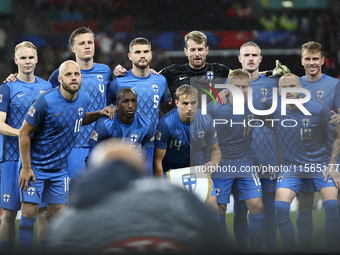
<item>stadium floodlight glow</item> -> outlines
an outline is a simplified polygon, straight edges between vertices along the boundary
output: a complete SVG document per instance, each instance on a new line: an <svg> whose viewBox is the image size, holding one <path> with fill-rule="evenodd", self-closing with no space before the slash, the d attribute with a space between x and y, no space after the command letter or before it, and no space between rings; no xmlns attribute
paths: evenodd
<svg viewBox="0 0 340 255"><path fill-rule="evenodd" d="M290 0L285 0L281 1L281 6L284 8L293 8L294 6L294 2Z"/></svg>

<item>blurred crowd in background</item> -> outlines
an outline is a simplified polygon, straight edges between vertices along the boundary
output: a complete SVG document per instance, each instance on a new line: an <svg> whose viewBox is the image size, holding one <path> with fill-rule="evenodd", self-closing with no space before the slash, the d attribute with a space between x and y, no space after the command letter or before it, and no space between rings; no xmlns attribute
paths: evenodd
<svg viewBox="0 0 340 255"><path fill-rule="evenodd" d="M197 0L193 1L179 0L81 0L12 0L8 10L0 14L0 66L1 70L0 79L4 79L9 73L17 70L13 62L13 53L15 45L24 40L32 41L38 48L39 62L36 69L36 75L46 79L65 59L73 59L74 55L69 48L68 37L73 30L82 26L90 27L96 35L96 50L95 61L107 64L112 68L119 63L130 69L131 62L127 60L128 43L137 36L143 36L151 40L153 48L153 60L151 67L158 70L172 63L186 63L185 55L175 60L167 57L167 50L183 50L183 37L189 30L203 30L208 36L208 41L211 50L221 49L226 50L239 47L237 43L231 43L241 36L245 36L244 40L255 40L261 48L269 48L273 49L290 48L299 49L302 43L313 40L322 44L325 49L325 58L324 73L334 77L340 77L340 25L340 2L328 0L323 8L304 8L286 8L270 9L265 7L270 4L270 0ZM216 60L232 68L238 68L239 64L234 56L233 61L221 58ZM294 64L285 63L294 73L294 66L298 67L299 56L295 53ZM266 56L274 66L274 59L281 59L279 51L273 56ZM168 45L173 37L177 37L173 44ZM247 31L242 34L238 32L233 35L233 31ZM284 0L271 0L281 2L283 5ZM285 2L294 4L295 0ZM208 59L209 63L217 59Z"/></svg>

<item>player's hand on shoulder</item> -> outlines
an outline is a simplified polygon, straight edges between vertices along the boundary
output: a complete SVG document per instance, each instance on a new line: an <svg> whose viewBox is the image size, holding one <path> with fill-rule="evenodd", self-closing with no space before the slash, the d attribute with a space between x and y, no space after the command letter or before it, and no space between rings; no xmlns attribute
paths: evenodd
<svg viewBox="0 0 340 255"><path fill-rule="evenodd" d="M119 65L118 65L114 68L113 72L114 76L125 76L127 72L127 71L123 66Z"/></svg>
<svg viewBox="0 0 340 255"><path fill-rule="evenodd" d="M334 126L335 125L339 123L340 123L340 114L338 114L334 111L331 111L333 115L332 115L329 123Z"/></svg>
<svg viewBox="0 0 340 255"><path fill-rule="evenodd" d="M156 75L160 74L155 70L151 68L150 69L151 73L155 75Z"/></svg>
<svg viewBox="0 0 340 255"><path fill-rule="evenodd" d="M12 74L10 74L6 79L4 82L16 82L17 80L17 78L16 78L18 74L16 73Z"/></svg>
<svg viewBox="0 0 340 255"><path fill-rule="evenodd" d="M289 68L285 65L281 64L282 63L278 60L276 60L276 66L273 70L272 72L272 76L270 77L277 78L278 78L282 76L287 73L291 73L290 72Z"/></svg>
<svg viewBox="0 0 340 255"><path fill-rule="evenodd" d="M203 172L207 172L212 173L216 171L217 169L218 164L217 163L213 161L210 161L205 164L205 169L204 167Z"/></svg>
<svg viewBox="0 0 340 255"><path fill-rule="evenodd" d="M222 90L219 94L218 94L221 99L222 104L227 104L228 102L227 98L230 94L230 91L227 89ZM217 99L218 101L218 98Z"/></svg>
<svg viewBox="0 0 340 255"><path fill-rule="evenodd" d="M25 186L25 191L27 191L29 182L32 179L33 182L36 183L36 178L35 178L33 170L31 168L27 169L21 169L21 171L19 177L19 186L21 191Z"/></svg>
<svg viewBox="0 0 340 255"><path fill-rule="evenodd" d="M105 108L101 110L101 114L102 116L106 116L110 118L111 120L114 119L115 114L117 110L117 109L110 106L106 106Z"/></svg>

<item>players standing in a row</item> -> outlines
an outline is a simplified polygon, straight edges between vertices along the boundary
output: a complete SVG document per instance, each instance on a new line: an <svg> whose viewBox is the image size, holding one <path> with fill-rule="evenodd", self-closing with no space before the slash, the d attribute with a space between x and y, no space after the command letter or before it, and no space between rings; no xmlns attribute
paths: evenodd
<svg viewBox="0 0 340 255"><path fill-rule="evenodd" d="M90 144L91 148L92 148L104 140L110 138L128 139L135 147L136 151L146 157L146 165L144 168L149 172L146 174L150 176L153 161L154 141L155 128L153 121L142 114L136 112L138 101L144 99L139 99L135 90L127 87L126 87L119 90L115 97L116 101L117 112L113 121L106 117L101 117L96 123L91 137Z"/></svg>
<svg viewBox="0 0 340 255"><path fill-rule="evenodd" d="M68 201L69 179L67 167L67 159L72 149L81 126L89 124L95 121L101 116L106 115L113 119L113 111L111 107L107 107L101 111L91 112L87 112L90 101L88 94L80 90L82 77L79 66L76 62L68 60L60 65L58 79L61 85L40 96L33 104L30 108L27 114L19 132L19 143L22 166L19 178L19 185L22 191L20 195L22 203L22 214L19 229L19 245L21 250L31 250L33 243L35 221L41 201L47 203L48 212L50 217L54 217L64 209Z"/></svg>
<svg viewBox="0 0 340 255"><path fill-rule="evenodd" d="M80 68L83 76L81 90L88 93L90 97L90 104L88 110L91 111L97 111L103 109L106 105L106 96L108 83L112 80L112 74L110 69L107 65L96 63L94 63L95 45L93 32L89 28L84 27L74 30L71 34L69 40L71 48L75 55L76 61ZM85 160L89 152L89 145L90 137L94 127L94 123L85 127L81 127L76 143L68 159L68 165L70 174L70 178L74 180L85 168ZM53 87L59 86L58 75L59 70L58 69L50 76L49 80L52 84Z"/></svg>
<svg viewBox="0 0 340 255"><path fill-rule="evenodd" d="M18 68L17 83L5 83L0 86L0 132L3 136L3 144L1 144L1 179L1 207L3 207L3 213L1 225L1 249L4 251L11 251L14 249L15 231L15 219L18 211L21 207L18 184L19 173L20 169L19 164L19 147L18 140L19 130L28 110L32 103L38 96L46 91L51 89L50 83L34 75L35 68L38 61L37 49L31 42L25 41L16 46L14 53L15 55L14 60ZM44 234L48 223L47 214L46 210L39 213L38 230L38 234L41 246L43 248L45 238Z"/></svg>
<svg viewBox="0 0 340 255"><path fill-rule="evenodd" d="M281 102L278 102L278 106L273 114L273 118L280 120L284 118L295 120L296 126L288 128L281 125L275 125L278 134L282 152L282 165L287 169L279 174L276 185L275 207L277 216L278 225L282 239L287 249L294 249L295 245L295 240L294 229L290 217L290 204L296 195L298 195L305 178L312 178L314 184L322 197L326 217L325 222L325 236L326 246L329 251L334 251L339 248L337 239L340 222L339 212L337 203L338 189L340 185L339 172L335 172L335 168L331 168L336 162L340 152L340 124L333 126L329 124L329 120L332 115L331 110L324 104L314 100L310 100L302 105L311 115L305 115L295 104L288 104L285 117L281 115ZM279 85L279 93L282 94L282 89L301 87L298 76L292 74L286 74L280 78ZM301 97L300 90L296 92L286 92L286 98L297 99ZM334 137L332 148L330 148L329 139L329 133L333 133ZM271 107L271 102L267 104L267 109ZM322 170L327 169L325 177Z"/></svg>

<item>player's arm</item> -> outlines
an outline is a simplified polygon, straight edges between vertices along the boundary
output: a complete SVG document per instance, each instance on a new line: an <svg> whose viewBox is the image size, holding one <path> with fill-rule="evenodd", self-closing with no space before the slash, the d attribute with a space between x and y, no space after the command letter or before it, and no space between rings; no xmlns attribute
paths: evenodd
<svg viewBox="0 0 340 255"><path fill-rule="evenodd" d="M19 145L20 155L22 162L22 167L19 178L19 186L21 190L22 190L24 186L26 191L27 190L29 181L32 179L34 183L36 181L31 165L30 150L31 140L30 135L34 132L36 128L30 124L25 120L22 125L19 132Z"/></svg>
<svg viewBox="0 0 340 255"><path fill-rule="evenodd" d="M127 69L126 69L121 65L120 64L116 66L115 67L113 71L113 75L117 77L118 76L125 76L127 72Z"/></svg>
<svg viewBox="0 0 340 255"><path fill-rule="evenodd" d="M0 111L0 134L8 136L18 136L19 134L19 129L14 128L9 125L5 122L7 117L7 113L6 112Z"/></svg>
<svg viewBox="0 0 340 255"><path fill-rule="evenodd" d="M213 145L209 146L211 152L210 156L211 160L204 165L209 169L208 167L212 167L213 170L216 170L219 163L220 163L221 159L221 151L218 142L217 142Z"/></svg>
<svg viewBox="0 0 340 255"><path fill-rule="evenodd" d="M113 119L116 112L116 111L117 110L110 106L106 106L105 108L100 111L90 112L86 112L85 116L83 120L82 125L87 125L92 123L97 120L102 116L106 116L110 118L111 120Z"/></svg>
<svg viewBox="0 0 340 255"><path fill-rule="evenodd" d="M54 71L49 78L48 82L49 81L52 85L52 88L54 88L60 85L60 83L58 79L59 71L59 69L58 69Z"/></svg>
<svg viewBox="0 0 340 255"><path fill-rule="evenodd" d="M153 175L157 177L163 178L163 171L162 162L165 156L166 152L167 151L156 147L155 147L154 151L153 166L153 171L154 171Z"/></svg>
<svg viewBox="0 0 340 255"><path fill-rule="evenodd" d="M274 69L272 70L266 71L262 71L258 73L260 74L269 77L275 78L279 78L283 75L290 72L289 68L285 65L282 65L279 60L276 60L276 65Z"/></svg>
<svg viewBox="0 0 340 255"><path fill-rule="evenodd" d="M325 182L329 176L330 177L331 177L336 185L337 188L340 188L339 166L338 164L337 166L337 159L339 158L340 152L340 124L338 123L334 128L332 132L334 139L332 145L332 149L330 161L329 165L327 168L325 175Z"/></svg>

